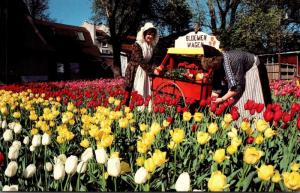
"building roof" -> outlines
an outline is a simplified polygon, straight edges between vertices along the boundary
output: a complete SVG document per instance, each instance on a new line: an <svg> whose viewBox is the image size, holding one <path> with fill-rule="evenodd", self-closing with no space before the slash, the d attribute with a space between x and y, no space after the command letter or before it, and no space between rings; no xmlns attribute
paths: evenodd
<svg viewBox="0 0 300 193"><path fill-rule="evenodd" d="M52 22L39 20L35 20L35 24L42 35L50 46L52 47L59 53L61 57L65 57L70 59L74 58L79 59L87 59L95 61L99 60L100 56L100 52L98 48L94 45L90 34L88 30L83 27L68 25Z"/></svg>
<svg viewBox="0 0 300 193"><path fill-rule="evenodd" d="M300 54L300 51L289 51L287 52L274 53L270 54L260 54L257 56L268 56L277 55L281 55L296 54Z"/></svg>

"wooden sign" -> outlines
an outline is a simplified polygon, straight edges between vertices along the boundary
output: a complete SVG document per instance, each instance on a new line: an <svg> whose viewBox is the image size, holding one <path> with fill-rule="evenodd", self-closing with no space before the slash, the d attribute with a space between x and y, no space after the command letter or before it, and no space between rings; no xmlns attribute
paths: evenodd
<svg viewBox="0 0 300 193"><path fill-rule="evenodd" d="M216 38L216 36L212 36L207 34L203 32L199 32L195 33L196 32L190 32L184 36L180 36L179 38L175 40L175 48L200 48L203 46L200 44L204 44L212 46L218 49L219 49L220 41L219 42Z"/></svg>

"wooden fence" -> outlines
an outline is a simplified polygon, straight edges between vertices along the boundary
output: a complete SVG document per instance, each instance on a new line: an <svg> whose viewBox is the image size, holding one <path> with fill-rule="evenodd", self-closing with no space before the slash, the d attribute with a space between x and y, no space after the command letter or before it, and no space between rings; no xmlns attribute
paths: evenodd
<svg viewBox="0 0 300 193"><path fill-rule="evenodd" d="M265 64L267 69L268 75L269 80L287 80L292 79L295 77L296 71L296 66L292 64L280 63L269 63Z"/></svg>

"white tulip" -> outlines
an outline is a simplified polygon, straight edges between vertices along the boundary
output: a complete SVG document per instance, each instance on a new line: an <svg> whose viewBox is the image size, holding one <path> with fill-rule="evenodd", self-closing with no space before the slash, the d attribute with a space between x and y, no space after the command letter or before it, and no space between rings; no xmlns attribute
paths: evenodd
<svg viewBox="0 0 300 193"><path fill-rule="evenodd" d="M16 161L11 161L7 166L6 170L5 171L5 175L8 177L12 177L17 173L18 165Z"/></svg>
<svg viewBox="0 0 300 193"><path fill-rule="evenodd" d="M57 164L55 163L60 163L65 164L67 158L65 154L60 154L59 156L55 157L54 158L54 163Z"/></svg>
<svg viewBox="0 0 300 193"><path fill-rule="evenodd" d="M87 163L82 161L80 162L79 163L77 167L77 173L82 174L80 173L85 173L87 169Z"/></svg>
<svg viewBox="0 0 300 193"><path fill-rule="evenodd" d="M41 145L41 135L40 134L36 134L35 136L34 134L32 141L32 145L35 147L37 147Z"/></svg>
<svg viewBox="0 0 300 193"><path fill-rule="evenodd" d="M25 138L24 136L23 143L23 144L28 145L29 143L29 137L27 135Z"/></svg>
<svg viewBox="0 0 300 193"><path fill-rule="evenodd" d="M3 137L4 141L12 141L13 139L13 131L10 129L6 129L4 133L3 132Z"/></svg>
<svg viewBox="0 0 300 193"><path fill-rule="evenodd" d="M14 146L19 149L21 148L21 142L17 140L15 140L12 144L12 146Z"/></svg>
<svg viewBox="0 0 300 193"><path fill-rule="evenodd" d="M56 164L55 163L53 172L54 176L55 181L56 180L60 180L64 178L65 174L65 170L64 165L60 162Z"/></svg>
<svg viewBox="0 0 300 193"><path fill-rule="evenodd" d="M8 123L8 128L12 130L13 130L14 126L15 126L15 122L10 122L12 123Z"/></svg>
<svg viewBox="0 0 300 193"><path fill-rule="evenodd" d="M119 158L114 157L109 159L108 158L107 167L107 171L109 175L115 177L119 176L121 171L120 160Z"/></svg>
<svg viewBox="0 0 300 193"><path fill-rule="evenodd" d="M176 191L189 191L190 189L190 178L188 173L187 172L183 172L182 175L181 173L177 180L175 186Z"/></svg>
<svg viewBox="0 0 300 193"><path fill-rule="evenodd" d="M22 130L22 127L20 123L16 123L13 128L15 134L20 134Z"/></svg>
<svg viewBox="0 0 300 193"><path fill-rule="evenodd" d="M1 126L2 129L6 129L7 128L7 124L6 120L3 120Z"/></svg>
<svg viewBox="0 0 300 193"><path fill-rule="evenodd" d="M14 192L18 191L18 185L10 185L12 186L5 185L2 190L3 191L14 191Z"/></svg>
<svg viewBox="0 0 300 193"><path fill-rule="evenodd" d="M53 168L52 164L50 162L46 162L45 167L44 165L44 170L45 170L49 172L51 172Z"/></svg>
<svg viewBox="0 0 300 193"><path fill-rule="evenodd" d="M23 176L26 178L31 178L36 172L36 166L33 164L29 164L31 165L28 165L23 173Z"/></svg>
<svg viewBox="0 0 300 193"><path fill-rule="evenodd" d="M81 157L81 161L87 162L88 160L93 158L93 150L90 146L90 148L88 148L82 153Z"/></svg>
<svg viewBox="0 0 300 193"><path fill-rule="evenodd" d="M77 156L71 155L72 156L68 157L65 163L65 172L70 175L76 174L75 173L77 168L78 160Z"/></svg>
<svg viewBox="0 0 300 193"><path fill-rule="evenodd" d="M203 192L203 190L195 189L193 189L193 192Z"/></svg>
<svg viewBox="0 0 300 193"><path fill-rule="evenodd" d="M142 184L146 182L147 181L148 171L143 167L142 167L138 169L134 177L134 180L136 184Z"/></svg>
<svg viewBox="0 0 300 193"><path fill-rule="evenodd" d="M9 148L8 157L10 160L16 160L18 158L19 154L19 148L16 146L12 146Z"/></svg>
<svg viewBox="0 0 300 193"><path fill-rule="evenodd" d="M97 163L101 164L105 164L107 162L108 158L108 156L105 149L104 148L100 148L96 150L95 151L96 159Z"/></svg>
<svg viewBox="0 0 300 193"><path fill-rule="evenodd" d="M31 152L34 152L35 150L35 146L31 145L29 149L30 149Z"/></svg>
<svg viewBox="0 0 300 193"><path fill-rule="evenodd" d="M51 140L50 135L46 133L44 133L42 137L42 145L46 146L50 144Z"/></svg>

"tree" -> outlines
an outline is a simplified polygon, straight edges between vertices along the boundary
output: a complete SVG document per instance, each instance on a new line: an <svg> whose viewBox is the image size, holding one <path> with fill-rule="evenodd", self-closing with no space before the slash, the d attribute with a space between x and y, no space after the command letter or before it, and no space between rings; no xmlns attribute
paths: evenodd
<svg viewBox="0 0 300 193"><path fill-rule="evenodd" d="M191 15L188 6L185 2L185 0L93 0L93 8L94 16L93 18L96 23L100 21L107 24L110 30L111 43L113 47L113 57L114 59L112 69L115 77L120 76L120 58L121 44L124 39L130 34L136 35L137 32L142 23L149 21L155 21L157 25L168 28L171 32L176 31L176 32L184 30L188 26Z"/></svg>
<svg viewBox="0 0 300 193"><path fill-rule="evenodd" d="M94 21L101 21L107 23L110 31L110 37L111 37L110 41L113 47L113 56L114 60L113 63L112 70L114 74L114 77L119 77L121 73L120 72L120 56L121 46L122 40L126 38L130 34L134 31L136 32L139 25L142 19L142 16L146 10L149 4L149 0L93 0Z"/></svg>
<svg viewBox="0 0 300 193"><path fill-rule="evenodd" d="M49 8L48 4L48 0L23 0L24 2L27 6L30 14L33 19L50 20L49 13L47 12Z"/></svg>

